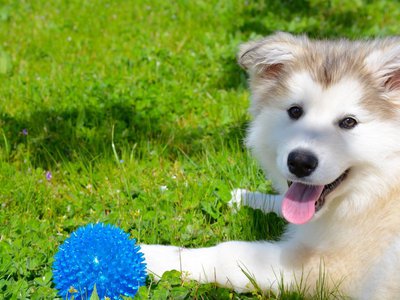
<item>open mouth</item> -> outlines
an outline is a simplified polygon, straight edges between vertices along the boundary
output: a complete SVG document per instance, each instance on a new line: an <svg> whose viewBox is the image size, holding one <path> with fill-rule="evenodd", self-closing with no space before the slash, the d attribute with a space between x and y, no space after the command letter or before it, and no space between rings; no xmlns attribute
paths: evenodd
<svg viewBox="0 0 400 300"><path fill-rule="evenodd" d="M326 185L308 185L298 182L288 182L289 186L289 189L284 196L282 204L282 213L286 220L295 224L303 224L308 222L312 218L314 214L322 208L325 203L326 197L340 185L346 178L349 172L349 169L344 172L334 181Z"/></svg>
<svg viewBox="0 0 400 300"><path fill-rule="evenodd" d="M340 176L334 181L332 183L325 185L321 195L315 204L316 211L320 210L325 203L325 199L328 194L329 194L334 190L344 181L347 176L348 172L349 174L349 169L348 169Z"/></svg>

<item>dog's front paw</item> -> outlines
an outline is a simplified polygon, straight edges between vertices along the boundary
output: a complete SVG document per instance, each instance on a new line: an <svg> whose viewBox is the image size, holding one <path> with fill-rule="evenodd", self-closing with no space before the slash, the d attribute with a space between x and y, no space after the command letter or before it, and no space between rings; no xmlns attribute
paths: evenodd
<svg viewBox="0 0 400 300"><path fill-rule="evenodd" d="M242 204L243 199L245 198L246 194L248 191L245 189L235 189L231 191L231 198L228 204L232 209L236 210L240 208Z"/></svg>
<svg viewBox="0 0 400 300"><path fill-rule="evenodd" d="M144 255L145 260L147 267L147 272L153 274L156 281L158 281L161 277L165 271L175 270L180 271L180 254L181 248L173 246L153 245L149 245L141 244L141 251Z"/></svg>

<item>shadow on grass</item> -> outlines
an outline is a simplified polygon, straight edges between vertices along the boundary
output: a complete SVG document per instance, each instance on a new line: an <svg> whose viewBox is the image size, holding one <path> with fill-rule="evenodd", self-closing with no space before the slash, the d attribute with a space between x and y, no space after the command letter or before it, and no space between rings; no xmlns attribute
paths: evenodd
<svg viewBox="0 0 400 300"><path fill-rule="evenodd" d="M117 103L107 106L102 109L88 107L63 111L48 110L40 109L33 112L28 117L15 118L3 113L0 117L0 126L3 137L1 142L11 159L20 159L29 152L29 156L33 166L47 167L61 161L69 161L87 156L89 159L100 155L104 156L113 155L112 148L112 142L119 148L126 146L131 147L135 144L152 144L163 148L163 155L173 158L182 153L186 155L200 151L211 144L229 143L230 140L242 141L246 124L245 116L238 124L232 124L226 127L198 128L178 128L167 116L151 117L151 111L143 110L137 110L133 105Z"/></svg>
<svg viewBox="0 0 400 300"><path fill-rule="evenodd" d="M285 221L277 216L275 213L270 213L266 214L259 210L253 210L249 209L250 211L249 213L251 217L248 219L252 221L251 228L252 236L256 240L273 240L275 241L280 239L286 225Z"/></svg>
<svg viewBox="0 0 400 300"><path fill-rule="evenodd" d="M339 2L327 1L293 0L265 0L263 1L248 1L248 3L244 8L242 15L243 23L239 25L236 29L246 36L259 35L265 36L277 31L286 31L299 34L306 34L312 37L317 38L337 37L344 36L351 38L362 36L366 34L371 35L370 28L376 28L378 22L385 18L382 14L377 16L373 15L377 9L382 9L378 5L373 3L366 5L355 4L354 1L337 1Z"/></svg>

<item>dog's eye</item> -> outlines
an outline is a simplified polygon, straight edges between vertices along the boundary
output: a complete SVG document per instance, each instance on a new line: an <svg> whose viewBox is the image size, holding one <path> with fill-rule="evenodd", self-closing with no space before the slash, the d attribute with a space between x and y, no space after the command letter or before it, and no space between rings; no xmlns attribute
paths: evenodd
<svg viewBox="0 0 400 300"><path fill-rule="evenodd" d="M288 114L291 119L296 120L300 118L303 114L303 109L299 106L291 106L287 111Z"/></svg>
<svg viewBox="0 0 400 300"><path fill-rule="evenodd" d="M355 127L358 123L356 119L352 117L347 117L339 121L339 127L343 129L351 129Z"/></svg>

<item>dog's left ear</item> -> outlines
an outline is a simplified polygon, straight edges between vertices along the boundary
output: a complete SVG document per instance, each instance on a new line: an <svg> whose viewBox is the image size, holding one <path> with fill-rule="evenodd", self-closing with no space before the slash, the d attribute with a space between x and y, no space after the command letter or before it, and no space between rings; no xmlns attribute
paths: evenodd
<svg viewBox="0 0 400 300"><path fill-rule="evenodd" d="M370 72L372 72L379 84L387 91L400 91L400 40L398 39L394 40L388 39L381 41L382 45L376 45L377 49L372 51L365 59L365 64Z"/></svg>

